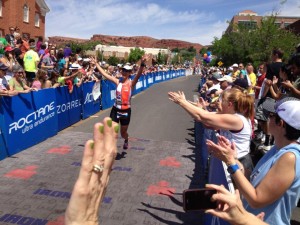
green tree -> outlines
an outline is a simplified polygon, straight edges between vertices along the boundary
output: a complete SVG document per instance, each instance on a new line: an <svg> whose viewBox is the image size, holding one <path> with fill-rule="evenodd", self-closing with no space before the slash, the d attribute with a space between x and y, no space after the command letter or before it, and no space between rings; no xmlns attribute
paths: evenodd
<svg viewBox="0 0 300 225"><path fill-rule="evenodd" d="M118 66L116 65L120 63L120 59L114 56L110 56L108 60L107 60L110 65L116 66Z"/></svg>
<svg viewBox="0 0 300 225"><path fill-rule="evenodd" d="M233 27L234 32L224 34L220 39L215 38L213 42L212 50L219 60L220 58L226 67L236 63L242 62L245 63L251 62L256 66L261 62L266 62L270 60L272 49L276 48L280 48L285 52L284 59L287 59L294 50L294 46L300 41L299 37L289 31L284 29L280 29L275 23L276 15L273 15L269 17L264 17L259 27L253 27L249 28L241 25Z"/></svg>
<svg viewBox="0 0 300 225"><path fill-rule="evenodd" d="M131 49L129 54L128 61L131 63L135 63L142 58L142 57L145 53L145 51L140 49L141 48L133 48L135 49Z"/></svg>
<svg viewBox="0 0 300 225"><path fill-rule="evenodd" d="M180 58L179 54L175 54L172 59L171 63L175 65L179 64L180 62L179 63Z"/></svg>

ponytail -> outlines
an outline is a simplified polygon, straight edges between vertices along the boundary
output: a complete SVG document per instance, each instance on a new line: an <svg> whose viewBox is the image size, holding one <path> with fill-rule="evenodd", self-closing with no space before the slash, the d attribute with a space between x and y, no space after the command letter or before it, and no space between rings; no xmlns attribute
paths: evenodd
<svg viewBox="0 0 300 225"><path fill-rule="evenodd" d="M239 89L233 88L223 92L223 96L226 96L226 99L230 102L232 102L234 109L236 112L246 117L246 118L250 118L250 119L254 117L254 100L252 96L247 93L247 91L242 91Z"/></svg>

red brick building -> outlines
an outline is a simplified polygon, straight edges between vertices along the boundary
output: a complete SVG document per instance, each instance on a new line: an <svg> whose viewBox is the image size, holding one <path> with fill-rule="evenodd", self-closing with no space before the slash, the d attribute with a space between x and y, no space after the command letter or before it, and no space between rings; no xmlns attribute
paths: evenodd
<svg viewBox="0 0 300 225"><path fill-rule="evenodd" d="M251 10L245 10L232 17L230 22L229 25L226 30L225 33L229 33L235 31L235 29L238 29L233 25L242 25L249 28L249 29L253 29L260 26L263 18L263 16L260 16L255 12ZM284 28L295 22L300 19L299 17L278 16L277 17L276 15L275 24L279 27Z"/></svg>
<svg viewBox="0 0 300 225"><path fill-rule="evenodd" d="M45 16L50 10L44 0L0 0L0 35L3 37L9 33L9 27L19 27L20 31L19 33L23 36L27 36L31 38L36 38L40 36L45 37Z"/></svg>

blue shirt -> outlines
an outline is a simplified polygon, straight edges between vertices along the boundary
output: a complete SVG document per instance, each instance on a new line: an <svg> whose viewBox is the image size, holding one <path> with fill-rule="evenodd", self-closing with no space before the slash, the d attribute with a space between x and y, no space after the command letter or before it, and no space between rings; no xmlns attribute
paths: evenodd
<svg viewBox="0 0 300 225"><path fill-rule="evenodd" d="M250 207L248 203L244 199L244 206L246 210L256 215L261 212L265 212L264 222L274 225L290 224L290 222L292 211L297 205L300 195L300 144L289 144L278 151L276 146L273 146L261 159L257 164L252 173L250 177L251 184L256 188L264 178L271 168L277 161L281 156L287 152L291 152L295 154L296 158L295 167L295 176L294 180L291 185L286 191L283 196L274 202L262 208L254 209Z"/></svg>

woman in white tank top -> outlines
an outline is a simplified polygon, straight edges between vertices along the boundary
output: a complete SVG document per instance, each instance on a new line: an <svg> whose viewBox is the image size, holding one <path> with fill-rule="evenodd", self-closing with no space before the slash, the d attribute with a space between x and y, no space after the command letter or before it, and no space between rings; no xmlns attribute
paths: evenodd
<svg viewBox="0 0 300 225"><path fill-rule="evenodd" d="M243 165L248 174L253 170L253 165L252 160L249 154L250 152L250 143L252 132L252 127L250 118L253 118L254 112L254 105L253 98L249 95L236 88L232 88L223 92L220 98L220 111L216 113L214 112L209 112L198 106L193 102L187 101L183 92L170 92L168 93L170 100L184 108L195 120L200 122L207 126L220 131L222 135L227 137L230 140L235 142L237 146L237 157Z"/></svg>

